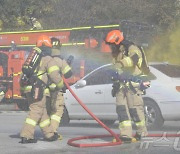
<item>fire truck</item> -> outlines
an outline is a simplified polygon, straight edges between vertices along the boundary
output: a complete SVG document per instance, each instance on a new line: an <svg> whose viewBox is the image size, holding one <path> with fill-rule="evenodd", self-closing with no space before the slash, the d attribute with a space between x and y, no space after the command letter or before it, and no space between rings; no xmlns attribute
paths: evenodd
<svg viewBox="0 0 180 154"><path fill-rule="evenodd" d="M19 81L21 72L22 66L25 60L25 51L21 50L17 51L10 52L4 51L0 51L0 88L5 92L3 102L10 103L11 103L16 100L16 103L24 101L22 97L21 97Z"/></svg>
<svg viewBox="0 0 180 154"><path fill-rule="evenodd" d="M28 102L25 97L21 96L19 80L20 80L20 76L22 71L22 67L26 59L27 55L27 51L23 50L17 50L9 52L7 51L0 51L0 89L4 91L5 92L4 97L1 101L3 103L16 103L19 109L24 110L28 110L29 103L28 105L27 101ZM80 73L77 77L77 75L72 76L70 79L68 79L69 84L73 84L74 83L78 80L84 76L84 63L83 59L80 63Z"/></svg>

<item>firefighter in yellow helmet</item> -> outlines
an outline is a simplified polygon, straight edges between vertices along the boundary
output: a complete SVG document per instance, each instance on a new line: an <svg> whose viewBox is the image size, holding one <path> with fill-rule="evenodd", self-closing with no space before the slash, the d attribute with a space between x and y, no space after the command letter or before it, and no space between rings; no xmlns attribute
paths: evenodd
<svg viewBox="0 0 180 154"><path fill-rule="evenodd" d="M141 48L129 41L124 39L123 33L119 30L111 30L106 36L105 40L112 50L113 64L117 74L118 74L113 85L112 95L116 98L116 111L118 115L120 133L120 137L122 141L127 142L131 142L135 140L140 140L142 137L147 136L148 133L146 128L144 110L144 104L142 99L142 95L145 89L149 86L150 82L138 82L138 83L128 80L129 76L128 74L135 76L141 76L145 75L144 72L147 73L148 71L148 65L146 71L145 71L144 67L145 55ZM132 133L132 125L131 120L133 120L136 125L137 129L136 134L134 139Z"/></svg>
<svg viewBox="0 0 180 154"><path fill-rule="evenodd" d="M36 125L39 125L47 141L54 141L58 139L58 134L55 134L53 129L50 125L50 121L46 108L46 90L47 84L49 80L53 82L56 86L57 88L61 89L64 85L63 86L63 81L59 72L60 70L56 63L51 56L51 50L52 46L51 41L49 37L45 35L43 35L38 38L36 46L33 50L29 55L23 66L22 70L23 74L21 78L20 84L26 88L30 87L30 92L31 96L30 96L28 101L31 102L29 108L30 110L25 121L24 125L20 134L21 139L20 143L36 143L37 141L34 137L34 133Z"/></svg>
<svg viewBox="0 0 180 154"><path fill-rule="evenodd" d="M53 83L52 82L49 86L50 91L51 107L50 113L51 125L53 129L53 130L56 134L60 123L60 121L61 121L64 109L64 98L63 94L65 91L64 87L61 89L57 88L55 84ZM60 74L64 76L65 78L69 78L72 76L72 72L71 68L67 62L66 60L62 59L60 55L60 51L61 45L60 40L54 37L52 39L51 37L52 47L52 51L51 56L52 56L54 61L56 64L60 69ZM60 134L59 137L61 138Z"/></svg>
<svg viewBox="0 0 180 154"><path fill-rule="evenodd" d="M29 30L42 30L43 28L41 24L36 18L32 17L30 19L32 26L33 27Z"/></svg>
<svg viewBox="0 0 180 154"><path fill-rule="evenodd" d="M5 95L5 93L7 90L5 89L8 89L4 87L0 87L0 103L2 101Z"/></svg>

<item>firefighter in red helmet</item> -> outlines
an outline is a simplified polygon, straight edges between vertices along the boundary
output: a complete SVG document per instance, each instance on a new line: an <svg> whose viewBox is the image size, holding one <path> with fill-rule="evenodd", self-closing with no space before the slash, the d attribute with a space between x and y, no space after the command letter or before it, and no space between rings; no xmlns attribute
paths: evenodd
<svg viewBox="0 0 180 154"><path fill-rule="evenodd" d="M147 87L149 87L150 82L144 83L146 82L137 82L129 80L129 76L145 76L149 70L147 65L145 70L144 64L146 60L146 66L147 62L145 56L145 55L142 49L133 43L125 39L122 32L119 30L111 30L106 36L105 41L110 47L112 51L113 65L116 71L116 77L113 77L114 82L112 92L113 97L116 97L116 111L118 115L120 134L120 138L125 142L131 142L135 140L140 140L142 137L147 136L148 133L146 128L144 110L144 104L142 99L142 95ZM136 125L137 129L136 134L134 139L132 133L132 125L131 120L133 120Z"/></svg>
<svg viewBox="0 0 180 154"><path fill-rule="evenodd" d="M21 78L20 84L26 88L31 87L28 99L29 103L30 101L30 106L29 108L30 110L25 121L24 125L20 134L21 139L20 143L36 143L37 141L34 137L34 133L36 125L39 125L47 141L54 141L58 139L58 134L54 133L53 129L50 125L50 119L48 115L47 116L46 103L46 94L47 90L48 82L51 81L56 85L57 89L61 89L64 86L63 81L59 72L60 70L58 66L56 64L51 56L51 52L52 46L51 41L49 37L45 35L41 35L37 40L37 43L35 48L33 50L29 55L23 66L22 70L23 74Z"/></svg>

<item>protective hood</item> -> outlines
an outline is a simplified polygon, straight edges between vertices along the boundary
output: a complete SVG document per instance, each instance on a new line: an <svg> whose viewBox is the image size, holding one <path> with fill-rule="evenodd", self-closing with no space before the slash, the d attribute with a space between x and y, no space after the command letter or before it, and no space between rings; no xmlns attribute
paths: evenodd
<svg viewBox="0 0 180 154"><path fill-rule="evenodd" d="M52 51L50 47L42 46L40 47L39 47L42 51L42 55L45 56L49 55L50 57L52 52Z"/></svg>

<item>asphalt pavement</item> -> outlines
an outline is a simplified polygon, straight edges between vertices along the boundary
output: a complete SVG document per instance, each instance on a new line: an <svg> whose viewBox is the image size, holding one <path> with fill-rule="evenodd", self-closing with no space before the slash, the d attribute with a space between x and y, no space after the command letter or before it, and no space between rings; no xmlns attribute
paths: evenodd
<svg viewBox="0 0 180 154"><path fill-rule="evenodd" d="M108 134L108 132L101 127L94 121L71 121L70 125L66 127L59 127L59 133L63 135L63 140L59 140L54 142L48 142L44 141L42 131L37 127L35 132L35 136L39 141L35 144L20 144L19 132L20 132L27 114L27 112L19 111L0 111L0 121L1 125L0 130L0 154L25 154L23 153L30 154L50 154L48 153L57 154L89 154L103 154L137 154L180 154L180 144L179 137L175 137L171 138L165 136L168 133L178 133L179 131L180 122L166 122L164 126L161 130L151 131L148 133L162 133L164 137L149 137L145 138L140 142L133 143L129 144L124 144L115 146L103 147L96 147L80 148L71 146L67 144L68 140L75 137L85 136L92 135L97 135ZM107 138L88 139L77 141L75 143L104 143L111 142L113 138L109 137ZM111 128L115 133L119 133L117 121Z"/></svg>

